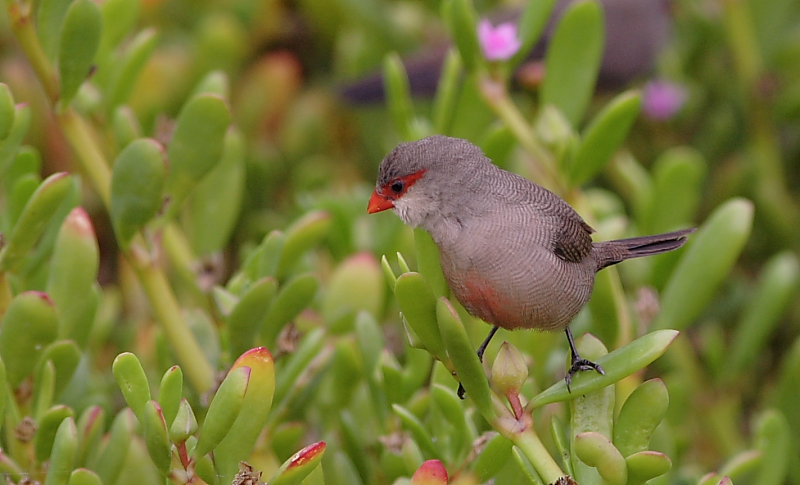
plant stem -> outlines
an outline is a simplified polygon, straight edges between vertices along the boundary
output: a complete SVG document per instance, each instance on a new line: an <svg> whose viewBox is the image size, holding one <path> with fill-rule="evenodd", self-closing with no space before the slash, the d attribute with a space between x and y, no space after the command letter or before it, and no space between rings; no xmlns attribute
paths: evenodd
<svg viewBox="0 0 800 485"><path fill-rule="evenodd" d="M206 392L211 388L214 378L214 371L204 355L199 345L184 321L178 303L163 271L152 262L150 258L141 253L141 246L136 244L124 255L134 269L151 305L156 318L160 322L173 351L192 385L200 393Z"/></svg>
<svg viewBox="0 0 800 485"><path fill-rule="evenodd" d="M59 86L54 67L45 54L37 37L31 15L31 2L8 1L7 8L12 29L20 45L43 87L45 93L54 105L59 97Z"/></svg>
<svg viewBox="0 0 800 485"><path fill-rule="evenodd" d="M528 459L539 474L542 479L547 483L554 483L560 478L566 475L560 468L542 443L532 426L528 426L523 432L513 434L508 437L523 453Z"/></svg>
<svg viewBox="0 0 800 485"><path fill-rule="evenodd" d="M91 180L106 209L110 209L111 171L105 157L94 138L93 134L82 118L71 108L67 108L58 114L58 117L61 127L66 137L76 152L83 168Z"/></svg>
<svg viewBox="0 0 800 485"><path fill-rule="evenodd" d="M556 167L553 155L535 137L530 124L520 112L515 104L511 100L505 83L491 77L487 71L478 76L479 89L488 105L513 133L525 151L529 153L537 162L542 175L545 179L544 184L562 192L564 188Z"/></svg>

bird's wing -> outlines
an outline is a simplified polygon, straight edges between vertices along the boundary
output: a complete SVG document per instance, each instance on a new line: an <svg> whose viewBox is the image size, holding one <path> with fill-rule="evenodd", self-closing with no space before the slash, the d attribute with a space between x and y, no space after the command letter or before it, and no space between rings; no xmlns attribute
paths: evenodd
<svg viewBox="0 0 800 485"><path fill-rule="evenodd" d="M570 216L562 218L561 223L561 228L555 233L554 242L554 253L560 258L566 261L578 263L582 261L589 256L592 250L592 240L590 235L593 231L591 227L582 220L575 212L571 212Z"/></svg>

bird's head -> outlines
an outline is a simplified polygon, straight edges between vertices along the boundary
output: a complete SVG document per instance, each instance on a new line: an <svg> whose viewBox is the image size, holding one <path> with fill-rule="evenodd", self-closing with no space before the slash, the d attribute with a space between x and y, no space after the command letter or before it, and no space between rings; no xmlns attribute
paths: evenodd
<svg viewBox="0 0 800 485"><path fill-rule="evenodd" d="M414 227L422 224L430 215L445 216L470 197L470 188L480 169L491 164L479 148L465 140L436 135L420 140L399 145L381 162L377 183L368 205L367 212L372 214L392 208L404 222Z"/></svg>

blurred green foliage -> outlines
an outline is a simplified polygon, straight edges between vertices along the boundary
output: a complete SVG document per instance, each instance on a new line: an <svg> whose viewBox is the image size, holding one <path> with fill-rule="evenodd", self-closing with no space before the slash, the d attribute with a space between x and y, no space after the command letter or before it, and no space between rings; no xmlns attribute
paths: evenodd
<svg viewBox="0 0 800 485"><path fill-rule="evenodd" d="M472 0L231 0L219 1L153 0L6 0L0 20L0 365L0 470L15 484L27 479L54 484L231 483L235 476L277 484L443 483L441 463L453 483L549 483L567 472L581 484L800 484L800 262L800 5L792 0L680 0L643 2L673 33L664 43L635 15L616 25L622 1L572 3ZM686 249L600 272L592 300L573 324L583 354L603 362L607 376L577 375L569 394L562 379L567 352L559 334L501 331L480 365L472 350L488 329L448 298L434 246L425 233L411 231L391 214L367 216L365 209L379 161L396 143L438 133L469 138L499 165L533 178L569 201L605 239L698 226ZM484 60L475 24L486 17L517 20L524 51L502 62ZM667 120L648 115L647 78L669 79L687 95ZM634 75L608 85L609 69L634 62L612 48L621 35L626 45L660 47ZM534 58L524 56L543 34L551 43ZM457 399L454 370L467 390L467 401ZM514 398L526 411L516 416Z"/></svg>

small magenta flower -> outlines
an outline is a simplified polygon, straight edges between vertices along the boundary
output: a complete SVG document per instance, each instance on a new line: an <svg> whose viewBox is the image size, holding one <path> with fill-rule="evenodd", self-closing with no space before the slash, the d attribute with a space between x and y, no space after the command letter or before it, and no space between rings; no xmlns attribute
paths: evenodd
<svg viewBox="0 0 800 485"><path fill-rule="evenodd" d="M647 82L643 88L642 105L642 109L645 116L653 120L664 121L672 118L678 113L684 104L687 98L687 94L686 89L681 85L662 79L658 79Z"/></svg>
<svg viewBox="0 0 800 485"><path fill-rule="evenodd" d="M510 22L501 24L497 27L493 27L489 20L485 19L480 21L478 28L478 39L484 56L487 60L494 61L500 61L509 59L520 49L521 43L517 34L517 28L515 24Z"/></svg>

